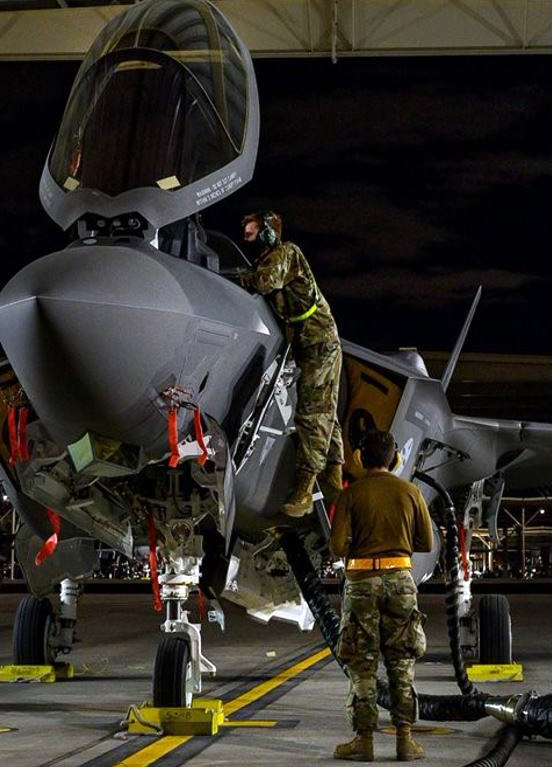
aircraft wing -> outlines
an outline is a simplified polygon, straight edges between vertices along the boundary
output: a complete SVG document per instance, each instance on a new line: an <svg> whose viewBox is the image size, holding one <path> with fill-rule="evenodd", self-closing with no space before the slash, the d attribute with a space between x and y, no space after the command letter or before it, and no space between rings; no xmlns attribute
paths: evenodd
<svg viewBox="0 0 552 767"><path fill-rule="evenodd" d="M492 419L461 416L454 416L456 427L477 431L484 438L492 438L496 446L496 471L503 471L506 481L506 486L511 490L539 490L547 495L552 493L552 423L532 422L503 419Z"/></svg>

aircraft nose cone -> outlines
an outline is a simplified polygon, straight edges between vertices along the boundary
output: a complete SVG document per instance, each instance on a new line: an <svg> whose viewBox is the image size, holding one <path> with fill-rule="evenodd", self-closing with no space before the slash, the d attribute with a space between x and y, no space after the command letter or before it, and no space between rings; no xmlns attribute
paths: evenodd
<svg viewBox="0 0 552 767"><path fill-rule="evenodd" d="M80 245L45 257L31 264L15 276L0 294L0 341L26 393L51 436L62 447L78 439L88 430L126 442L150 446L162 437L165 427L164 415L159 404L159 393L175 383L185 359L191 308L182 287L150 247Z"/></svg>

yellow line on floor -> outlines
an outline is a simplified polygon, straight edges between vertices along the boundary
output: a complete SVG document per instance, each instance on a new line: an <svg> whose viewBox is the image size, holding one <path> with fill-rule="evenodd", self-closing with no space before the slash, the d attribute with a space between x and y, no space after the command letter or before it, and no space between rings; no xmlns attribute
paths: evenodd
<svg viewBox="0 0 552 767"><path fill-rule="evenodd" d="M250 690L224 705L224 714L228 716L258 700L317 663L330 656L331 652L327 647L288 668L281 672L271 679L257 685ZM156 761L192 739L193 736L164 736L157 741L116 763L112 767L148 767Z"/></svg>
<svg viewBox="0 0 552 767"><path fill-rule="evenodd" d="M239 710L263 697L292 678L329 656L332 652L327 648L324 649L289 668L283 671L271 679L258 685L227 704L224 704L224 710L225 716L229 716Z"/></svg>
<svg viewBox="0 0 552 767"><path fill-rule="evenodd" d="M156 761L187 742L194 736L165 736L136 753L124 758L124 760L115 764L114 767L148 767Z"/></svg>

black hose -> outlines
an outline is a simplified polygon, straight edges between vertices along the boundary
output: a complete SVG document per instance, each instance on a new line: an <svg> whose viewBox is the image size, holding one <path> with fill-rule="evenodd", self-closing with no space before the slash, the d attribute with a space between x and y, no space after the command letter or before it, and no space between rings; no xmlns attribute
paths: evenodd
<svg viewBox="0 0 552 767"><path fill-rule="evenodd" d="M508 725L502 731L499 740L495 745L486 755L463 766L464 767L503 767L506 763L517 745L524 735L516 725Z"/></svg>
<svg viewBox="0 0 552 767"><path fill-rule="evenodd" d="M445 558L447 578L445 599L448 631L452 662L457 683L463 695L473 695L480 694L468 678L466 673L461 649L460 636L459 603L461 589L459 563L459 543L454 504L450 495L440 483L429 475L422 472L415 472L414 477L433 488L440 496L445 506L444 518L446 530L446 545Z"/></svg>
<svg viewBox="0 0 552 767"><path fill-rule="evenodd" d="M285 531L280 538L280 544L285 553L300 590L308 605L326 642L340 666L345 670L345 666L336 655L336 649L340 627L340 621L338 616L329 601L323 589L318 575L312 564L309 556L299 536L294 531Z"/></svg>
<svg viewBox="0 0 552 767"><path fill-rule="evenodd" d="M545 738L552 739L552 694L538 697L532 695L523 707L516 719L523 728L526 733L532 735L539 735Z"/></svg>

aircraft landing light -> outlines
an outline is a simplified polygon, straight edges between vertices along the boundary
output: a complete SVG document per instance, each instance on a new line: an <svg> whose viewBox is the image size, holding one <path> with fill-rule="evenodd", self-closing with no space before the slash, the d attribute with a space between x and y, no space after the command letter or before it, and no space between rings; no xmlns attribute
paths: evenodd
<svg viewBox="0 0 552 767"><path fill-rule="evenodd" d="M273 677L255 686L224 705L224 713L225 717L259 702L263 698L297 677L320 662L331 657L331 652L328 648L324 648L278 673ZM125 755L124 759L113 764L112 767L148 767L190 741L195 735L166 735L136 752L130 755ZM279 723L266 720L250 720L246 721L225 721L223 727L276 727ZM198 700L193 703L199 707L203 704L214 705L216 710L211 711L217 717L218 710L217 701ZM193 709L176 709L176 711L185 712L190 716ZM153 711L163 711L163 709L150 709L149 713ZM145 709L141 708L140 714L145 713ZM147 733L151 735L151 726Z"/></svg>

